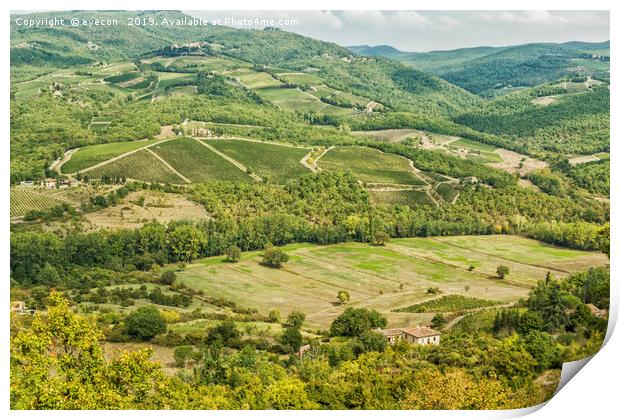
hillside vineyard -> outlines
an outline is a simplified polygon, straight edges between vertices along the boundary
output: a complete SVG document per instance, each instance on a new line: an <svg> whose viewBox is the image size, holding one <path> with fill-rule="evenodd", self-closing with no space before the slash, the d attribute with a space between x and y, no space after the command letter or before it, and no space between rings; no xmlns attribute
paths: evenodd
<svg viewBox="0 0 620 420"><path fill-rule="evenodd" d="M239 30L175 11L76 11L11 14L10 173L11 409L510 409L534 406L554 396L563 363L589 357L599 350L606 332L610 298L610 110L609 42L542 43L410 53L389 45L343 46L306 37L276 26ZM93 22L115 22L113 32Z"/></svg>

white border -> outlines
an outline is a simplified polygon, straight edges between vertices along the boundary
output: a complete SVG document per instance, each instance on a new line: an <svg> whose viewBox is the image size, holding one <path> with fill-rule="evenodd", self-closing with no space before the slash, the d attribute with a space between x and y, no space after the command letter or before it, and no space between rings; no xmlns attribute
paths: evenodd
<svg viewBox="0 0 620 420"><path fill-rule="evenodd" d="M617 7L611 0L565 1L529 0L496 2L472 0L465 3L457 0L435 0L431 2L423 2L384 0L379 3L368 0L347 1L337 0L316 0L311 3L297 3L281 0L264 0L257 2L246 0L230 0L224 3L213 3L194 0L136 0L131 2L115 0L65 1L52 0L48 1L24 0L10 4L12 10L78 10L82 9L141 10L157 9L192 10L306 10L310 7L314 9L340 10L344 9L357 10L464 10L465 5L470 10L611 10L611 71L615 76L617 68L618 47ZM603 419L611 418L618 407L617 385L620 372L618 357L620 353L620 342L617 335L608 336L608 342L586 367L547 403L537 410L529 409L502 412L422 411L357 412L349 411L295 412L253 412L247 414L260 418L288 418L294 416L298 419L337 418L341 419L412 418L454 419L467 418L507 418L525 415L534 411L529 418L536 419L560 418L564 419L597 417ZM103 418L110 414L106 412L9 412L9 310L9 246L9 114L9 5L5 3L2 29L4 37L1 59L5 73L1 80L3 95L2 107L3 129L2 143L3 148L0 154L2 199L0 216L4 222L0 243L0 258L2 270L2 293L4 297L0 316L2 320L2 341L0 345L0 372L3 394L0 400L1 411L15 418L32 418L44 416L48 419L61 419L79 417ZM211 418L235 419L244 414L237 411L199 412L153 412L125 411L112 414L124 418L148 418L168 419L172 416L182 416L186 418L202 418L207 415ZM611 124L612 128L611 154L614 163L620 147L616 133L618 118L618 100L612 80ZM615 322L618 313L619 289L616 280L618 271L612 263L612 310L610 317ZM618 170L613 164L611 168L612 188L611 194L612 220L616 221ZM612 255L616 255L617 246L616 231L612 223Z"/></svg>

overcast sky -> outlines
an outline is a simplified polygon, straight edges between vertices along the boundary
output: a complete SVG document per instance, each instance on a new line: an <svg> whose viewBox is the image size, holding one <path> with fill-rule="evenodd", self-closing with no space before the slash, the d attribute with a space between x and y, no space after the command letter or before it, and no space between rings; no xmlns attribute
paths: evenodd
<svg viewBox="0 0 620 420"><path fill-rule="evenodd" d="M404 51L427 51L479 46L500 46L536 42L563 42L576 40L597 42L608 40L610 36L609 11L411 11L185 11L190 15L210 19L234 18L239 21L243 19L296 19L300 23L296 26L281 26L285 30L342 45L390 45ZM254 25L233 25L226 26L249 27Z"/></svg>

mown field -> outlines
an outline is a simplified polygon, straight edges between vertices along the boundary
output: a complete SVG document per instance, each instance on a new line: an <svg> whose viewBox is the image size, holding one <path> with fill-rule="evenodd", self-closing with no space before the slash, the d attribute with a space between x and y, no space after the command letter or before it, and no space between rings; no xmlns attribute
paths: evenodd
<svg viewBox="0 0 620 420"><path fill-rule="evenodd" d="M327 152L317 163L321 169L330 170L349 170L362 181L368 183L382 183L416 185L423 185L425 184L414 172L408 160L402 157L392 154L386 154L372 148L356 146L345 146L341 147L336 147Z"/></svg>
<svg viewBox="0 0 620 420"><path fill-rule="evenodd" d="M30 187L15 187L10 190L10 218L22 217L31 211L40 211L47 210L60 205L65 201L54 197L44 190L40 190Z"/></svg>
<svg viewBox="0 0 620 420"><path fill-rule="evenodd" d="M262 178L277 182L284 182L289 179L300 176L310 171L299 162L311 149L261 142L230 139L224 140L204 140L213 147L231 157L253 171Z"/></svg>
<svg viewBox="0 0 620 420"><path fill-rule="evenodd" d="M392 327L428 323L435 313L399 313L391 311L439 297L427 293L428 287L437 287L442 295L456 295L496 301L501 305L514 302L528 294L530 288L550 271L558 277L596 265L606 265L607 257L601 254L576 251L553 247L536 241L514 236L471 237L402 239L390 241L386 247L374 247L367 244L351 243L323 246L296 244L284 248L291 258L280 270L262 266L260 252L244 253L239 263L227 263L223 257L208 258L189 264L184 271L178 273L178 280L213 297L225 297L243 306L257 308L262 314L278 308L285 316L294 309L306 313L309 326L325 328L347 306L374 308L385 314ZM511 271L506 280L496 278L495 269L500 264L509 266ZM343 306L338 303L336 297L339 290L347 290L351 296L351 302ZM473 271L467 271L470 265L477 266Z"/></svg>

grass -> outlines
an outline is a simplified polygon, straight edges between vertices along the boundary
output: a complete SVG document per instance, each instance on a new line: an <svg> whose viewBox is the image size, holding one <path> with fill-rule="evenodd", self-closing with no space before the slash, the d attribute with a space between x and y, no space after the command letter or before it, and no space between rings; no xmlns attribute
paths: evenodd
<svg viewBox="0 0 620 420"><path fill-rule="evenodd" d="M398 191L369 191L372 201L377 204L382 204L391 206L396 205L405 205L409 206L420 205L425 205L436 206L426 191L412 190L400 190Z"/></svg>
<svg viewBox="0 0 620 420"><path fill-rule="evenodd" d="M10 189L10 218L25 216L29 211L44 211L60 205L64 203L64 201L47 194L43 191L37 191L30 187L26 188L15 187Z"/></svg>
<svg viewBox="0 0 620 420"><path fill-rule="evenodd" d="M300 85L319 85L323 83L323 79L315 75L303 73L280 73L276 75L279 79L286 83Z"/></svg>
<svg viewBox="0 0 620 420"><path fill-rule="evenodd" d="M506 280L514 283L534 286L538 280L544 279L547 272L551 272L554 277L565 277L569 272L585 270L592 266L602 266L609 263L607 257L602 254L556 247L533 240L516 236L500 235L489 235L485 236L462 236L446 237L397 239L391 240L387 246L391 249L421 258L428 259L452 266L461 270L468 270L470 266L474 267L474 272L491 278L496 276L497 265L507 265L511 271Z"/></svg>
<svg viewBox="0 0 620 420"><path fill-rule="evenodd" d="M72 154L70 159L62 165L61 169L63 173L75 173L123 154L149 145L159 140L145 140L143 141L121 142L102 144L84 147Z"/></svg>
<svg viewBox="0 0 620 420"><path fill-rule="evenodd" d="M412 129L388 129L384 130L364 131L355 131L351 133L355 135L360 135L369 136L378 140L389 142L400 142L408 138L418 138L423 137L424 133L418 130Z"/></svg>
<svg viewBox="0 0 620 420"><path fill-rule="evenodd" d="M238 140L213 140L206 142L215 148L236 160L262 177L262 178L278 182L284 182L289 179L300 176L309 172L299 161L310 151L310 149L285 146L261 142Z"/></svg>
<svg viewBox="0 0 620 420"><path fill-rule="evenodd" d="M383 183L415 185L424 185L423 181L415 175L408 160L402 157L392 154L383 153L376 149L358 146L344 146L342 147L335 147L325 154L318 162L319 167L328 170L343 170L348 169L363 182L372 183Z"/></svg>
<svg viewBox="0 0 620 420"><path fill-rule="evenodd" d="M242 74L238 76L241 82L247 86L251 89L255 89L270 88L277 87L281 85L280 81L272 77L269 73L261 72L249 72L251 73Z"/></svg>
<svg viewBox="0 0 620 420"><path fill-rule="evenodd" d="M149 182L170 183L179 184L184 182L182 179L167 167L158 159L149 152L145 150L140 150L136 152L107 164L86 172L84 174L92 178L100 178L107 175L108 176L118 178L124 177L128 179L140 180Z"/></svg>
<svg viewBox="0 0 620 420"><path fill-rule="evenodd" d="M126 82L134 79L140 76L140 73L136 72L125 72L127 73L122 73L117 75L106 77L104 80L110 83L116 84Z"/></svg>
<svg viewBox="0 0 620 420"><path fill-rule="evenodd" d="M450 144L450 147L454 147L467 149L476 153L471 153L466 156L469 159L482 163L500 163L504 161L495 151L497 147L472 140L466 139L460 139Z"/></svg>
<svg viewBox="0 0 620 420"><path fill-rule="evenodd" d="M151 149L184 176L193 182L202 182L213 180L250 181L251 177L203 145L198 141L188 138L179 138L151 147Z"/></svg>
<svg viewBox="0 0 620 420"><path fill-rule="evenodd" d="M293 112L298 110L302 112L319 112L328 106L312 95L305 93L295 88L264 88L256 90L257 94L281 108L283 111Z"/></svg>
<svg viewBox="0 0 620 420"><path fill-rule="evenodd" d="M203 290L208 296L229 298L240 305L257 309L264 315L272 309L279 309L284 317L293 310L299 310L307 314L307 326L327 328L335 317L348 306L373 308L383 313L388 319L391 326L405 326L429 323L432 315L425 313L397 313L391 311L428 300L427 288L436 286L446 295L465 295L474 298L512 303L528 295L529 288L545 277L548 268L540 267L533 261L512 265L500 255L486 254L495 244L525 251L530 255L540 252L544 255L553 255L556 262L572 271L581 271L591 266L605 264L605 255L551 247L536 241L513 236L499 236L479 237L458 237L465 248L455 247L442 241L452 238L417 238L392 240L383 248L360 243L348 243L324 246L297 244L284 248L291 258L281 270L260 266L261 252L243 253L240 263L227 263L223 257L215 257L193 262L178 274L178 280L195 289ZM507 280L496 279L494 271L499 264L508 265L512 268ZM351 296L351 302L343 306L338 304L336 297L339 290L347 290ZM473 272L466 271L469 264L477 264ZM569 274L552 270L557 276ZM509 280L521 280L522 285Z"/></svg>
<svg viewBox="0 0 620 420"><path fill-rule="evenodd" d="M396 312L405 312L422 313L431 312L435 313L440 312L454 312L464 310L468 310L485 307L497 305L498 301L460 295L449 295L421 303L412 305L406 307L395 309Z"/></svg>

